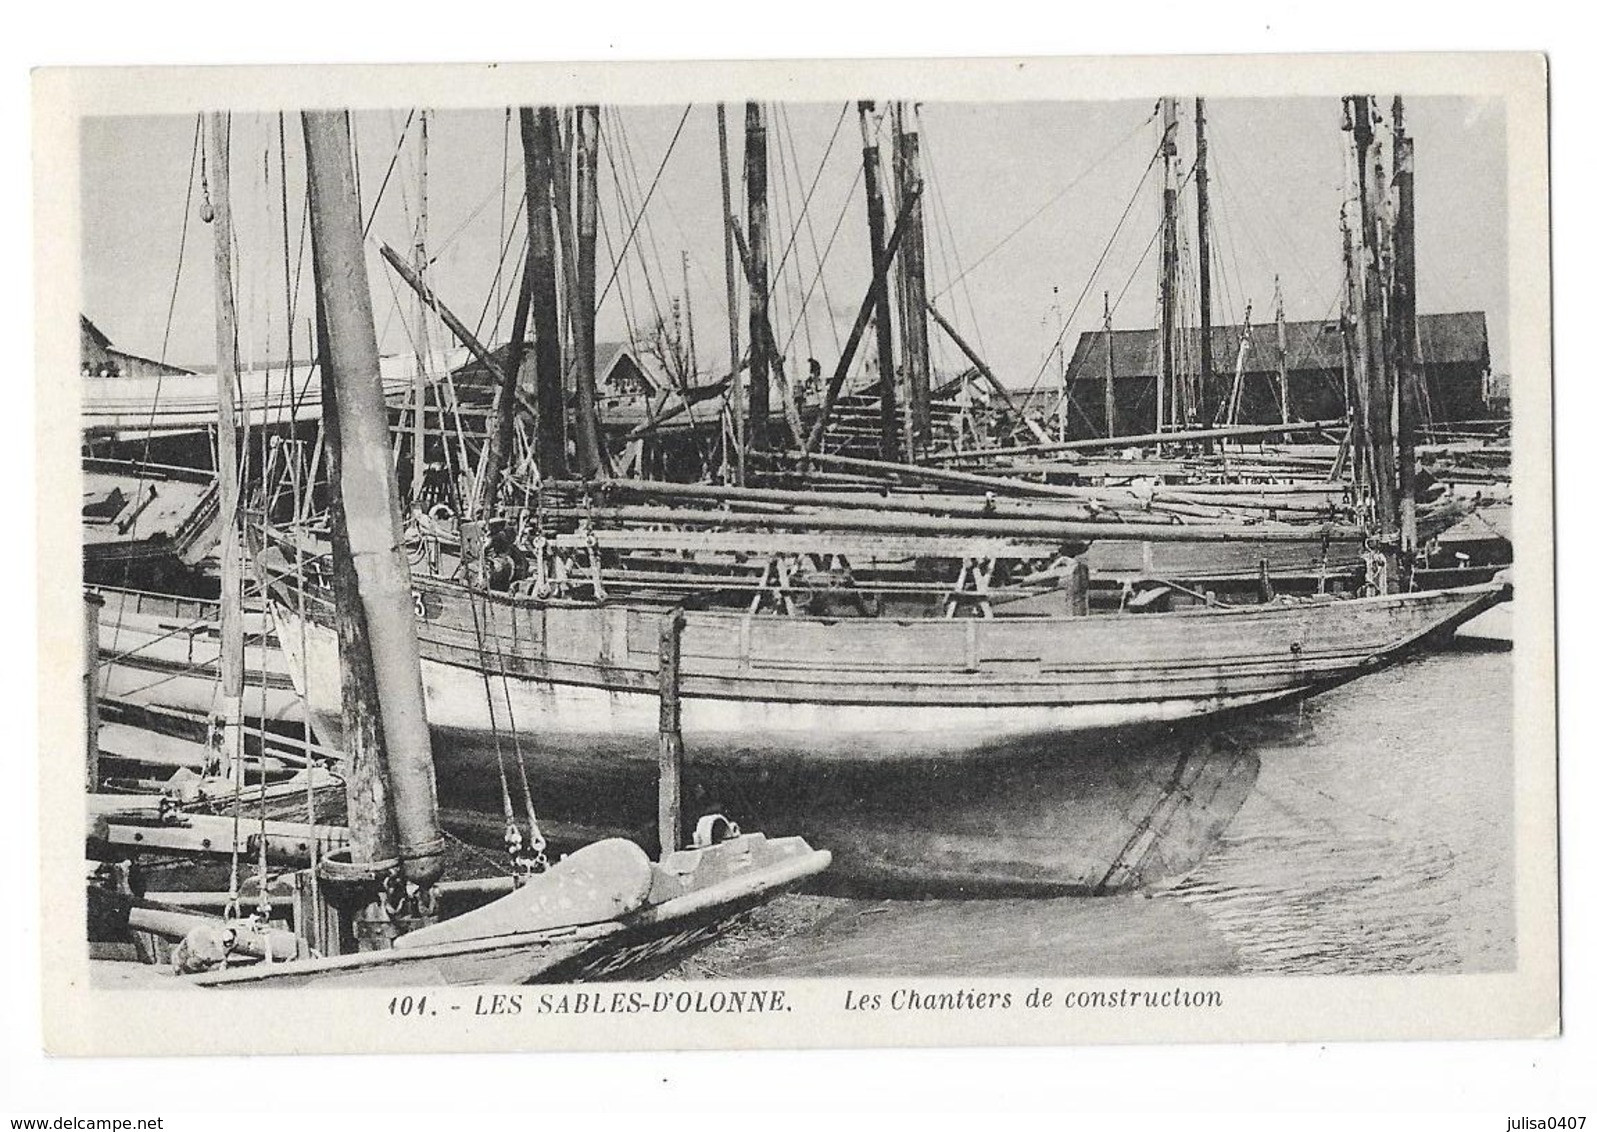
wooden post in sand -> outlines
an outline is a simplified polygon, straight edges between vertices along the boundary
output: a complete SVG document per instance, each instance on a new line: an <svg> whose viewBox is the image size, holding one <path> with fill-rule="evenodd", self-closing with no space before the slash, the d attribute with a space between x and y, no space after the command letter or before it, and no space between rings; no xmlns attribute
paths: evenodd
<svg viewBox="0 0 1597 1132"><path fill-rule="evenodd" d="M658 817L660 848L662 858L679 847L682 824L681 779L684 747L681 732L680 681L680 655L684 613L680 608L670 612L661 620L659 638L659 683L660 701Z"/></svg>

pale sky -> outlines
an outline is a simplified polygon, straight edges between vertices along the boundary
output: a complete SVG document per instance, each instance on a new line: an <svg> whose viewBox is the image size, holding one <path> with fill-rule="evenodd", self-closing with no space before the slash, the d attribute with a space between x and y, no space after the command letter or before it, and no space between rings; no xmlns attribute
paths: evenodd
<svg viewBox="0 0 1597 1132"><path fill-rule="evenodd" d="M927 292L1011 387L1054 380L1049 355L1064 315L1066 356L1081 331L1099 328L1108 289L1118 329L1152 326L1155 319L1160 167L1132 198L1159 141L1153 101L924 104L919 111L928 190ZM1251 300L1256 322L1270 319L1277 273L1289 319L1321 319L1335 310L1341 273L1338 207L1343 194L1345 141L1337 98L1210 101L1207 105L1214 215L1216 322L1238 321ZM191 116L89 119L83 133L83 310L124 350L160 357L174 282L178 284L165 357L180 364L209 364L213 355L212 228L200 222L197 170L180 277L178 266L195 122ZM704 105L607 108L602 123L599 289L680 122L681 132L599 318L599 338L626 338L627 316L640 331L684 291L682 252L691 259L688 278L701 372L723 372L728 351L715 107ZM806 193L815 190L774 290L776 334L792 338L790 366L814 355L829 372L869 281L858 116L844 104L790 103L769 106L773 269L784 256ZM1408 99L1408 130L1415 139L1419 310L1485 310L1497 368L1507 369L1505 117L1497 100ZM521 187L519 137L501 109L438 112L429 123L429 234L433 283L442 300L494 342L507 332L518 231L496 296L494 276ZM284 355L285 266L277 115L237 114L233 121L233 186L242 353L263 360ZM378 239L408 250L416 218L418 128L412 123L373 222L369 269L383 352L410 351L408 291L375 254ZM409 109L358 114L356 128L365 206L375 200ZM298 255L303 203L303 149L296 115L286 118L290 242ZM728 106L736 214L746 217L741 188L743 104ZM296 357L309 354L310 276L307 246L297 305ZM1191 100L1182 100L1179 142L1183 172L1192 158ZM934 362L951 373L963 367L956 352L932 327ZM618 210L615 171L625 178L629 212ZM817 263L831 241L817 287Z"/></svg>

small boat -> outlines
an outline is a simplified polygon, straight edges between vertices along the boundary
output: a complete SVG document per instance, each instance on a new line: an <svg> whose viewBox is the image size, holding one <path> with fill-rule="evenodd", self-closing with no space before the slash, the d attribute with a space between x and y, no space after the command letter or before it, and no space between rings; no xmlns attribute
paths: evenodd
<svg viewBox="0 0 1597 1132"><path fill-rule="evenodd" d="M83 382L82 427L86 440L144 440L148 438L200 432L215 428L218 415L216 376L210 373L169 374L86 378ZM322 407L320 370L310 364L246 371L237 374L236 419L240 428L277 427L321 420ZM397 355L380 358L382 389L386 398L400 398L415 387L418 365L414 355ZM445 352L441 365L448 370L462 364L468 355L462 348ZM423 373L424 382L441 381L440 373Z"/></svg>
<svg viewBox="0 0 1597 1132"><path fill-rule="evenodd" d="M217 485L211 472L138 462L85 458L83 462L82 526L83 566L86 578L125 583L129 571L136 568L157 573L190 571L217 547L222 528Z"/></svg>
<svg viewBox="0 0 1597 1132"><path fill-rule="evenodd" d="M201 987L447 986L640 979L656 975L711 938L731 920L827 867L831 854L811 848L802 838L741 834L721 820L723 839L702 822L703 838L652 863L633 842L616 839L597 842L575 852L483 908L398 937L391 949L273 962L259 962L174 978Z"/></svg>
<svg viewBox="0 0 1597 1132"><path fill-rule="evenodd" d="M102 698L142 708L208 714L214 710L220 684L220 603L214 600L190 598L108 586L95 588L104 602L99 614L99 692ZM244 677L246 715L257 722L296 723L304 721L301 701L289 675L272 626L263 611L245 614Z"/></svg>

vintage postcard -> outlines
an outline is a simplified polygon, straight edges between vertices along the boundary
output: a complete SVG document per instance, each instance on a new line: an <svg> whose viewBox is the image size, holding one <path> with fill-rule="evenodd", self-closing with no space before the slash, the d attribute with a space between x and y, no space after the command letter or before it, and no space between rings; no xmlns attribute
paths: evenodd
<svg viewBox="0 0 1597 1132"><path fill-rule="evenodd" d="M1541 56L1474 55L58 70L35 75L45 1038L52 1053L105 1055L1526 1037L1559 1032L1547 84Z"/></svg>

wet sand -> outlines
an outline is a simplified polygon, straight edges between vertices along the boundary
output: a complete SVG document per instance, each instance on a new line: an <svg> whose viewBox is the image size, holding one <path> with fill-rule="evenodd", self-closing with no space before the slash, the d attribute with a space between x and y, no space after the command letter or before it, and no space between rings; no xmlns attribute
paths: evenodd
<svg viewBox="0 0 1597 1132"><path fill-rule="evenodd" d="M755 912L678 968L674 977L1000 976L1015 977L1140 976L1235 973L1236 953L1196 910L1179 901L1138 896L1083 898L979 900L864 900L790 894Z"/></svg>

